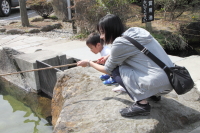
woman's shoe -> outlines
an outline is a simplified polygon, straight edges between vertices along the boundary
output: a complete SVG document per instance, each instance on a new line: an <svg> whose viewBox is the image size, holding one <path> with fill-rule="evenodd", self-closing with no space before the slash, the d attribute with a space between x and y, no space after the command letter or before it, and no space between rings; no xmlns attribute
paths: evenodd
<svg viewBox="0 0 200 133"><path fill-rule="evenodd" d="M150 107L149 103L144 105L140 105L136 103L138 102L135 103L129 107L124 108L120 110L121 116L128 117L136 116L141 115L149 115L150 114L151 106Z"/></svg>

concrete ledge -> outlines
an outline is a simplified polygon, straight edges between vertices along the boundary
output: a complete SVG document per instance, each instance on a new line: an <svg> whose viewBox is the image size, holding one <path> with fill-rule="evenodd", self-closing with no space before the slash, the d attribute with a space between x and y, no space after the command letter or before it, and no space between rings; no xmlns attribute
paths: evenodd
<svg viewBox="0 0 200 133"><path fill-rule="evenodd" d="M58 52L50 51L38 51L38 52L26 54L18 55L15 56L15 59L18 65L21 70L22 71L36 69L38 68L36 61L37 60L41 61L48 64L52 66L55 66L67 64L66 55ZM27 82L32 89L36 91L40 90L40 84L39 80L38 71L33 71L35 72L30 72L24 73L25 78ZM67 69L67 67L64 67L60 69L63 70Z"/></svg>
<svg viewBox="0 0 200 133"><path fill-rule="evenodd" d="M185 59L185 58L180 57L176 56L168 55L172 62L174 63Z"/></svg>
<svg viewBox="0 0 200 133"><path fill-rule="evenodd" d="M200 133L200 127L199 127L194 130L188 133Z"/></svg>
<svg viewBox="0 0 200 133"><path fill-rule="evenodd" d="M0 47L0 73L3 74L18 72L17 71L16 65L13 60L13 55L15 55L24 54L19 52L14 50L14 49L6 47ZM9 75L3 76L3 78L17 86L21 88L26 88L22 78L20 74L15 74L13 75Z"/></svg>

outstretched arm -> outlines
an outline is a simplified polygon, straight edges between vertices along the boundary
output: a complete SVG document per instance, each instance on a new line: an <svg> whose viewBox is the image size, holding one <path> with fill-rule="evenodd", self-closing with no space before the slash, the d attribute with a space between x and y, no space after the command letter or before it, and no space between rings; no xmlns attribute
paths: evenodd
<svg viewBox="0 0 200 133"><path fill-rule="evenodd" d="M97 70L103 73L107 74L107 72L105 70L104 66L98 64L88 60L81 60L83 61L78 61L77 64L77 66L87 67L88 66L92 67Z"/></svg>

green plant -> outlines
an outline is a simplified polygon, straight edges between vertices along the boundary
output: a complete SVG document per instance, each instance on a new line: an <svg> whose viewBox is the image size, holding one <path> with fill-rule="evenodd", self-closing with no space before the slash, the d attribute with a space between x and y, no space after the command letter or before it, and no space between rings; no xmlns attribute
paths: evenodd
<svg viewBox="0 0 200 133"><path fill-rule="evenodd" d="M54 20L58 20L58 17L53 15L51 16L49 16L49 18Z"/></svg>
<svg viewBox="0 0 200 133"><path fill-rule="evenodd" d="M171 50L182 50L186 49L187 44L188 46L186 39L178 33L170 33L165 31L161 31L163 32L152 33L152 35L161 45L164 49Z"/></svg>
<svg viewBox="0 0 200 133"><path fill-rule="evenodd" d="M75 21L76 26L77 26L81 29L80 31L81 33L88 32L93 32L96 30L96 26L98 22L100 19L101 18L107 14L115 14L119 16L125 24L129 17L129 15L133 16L131 12L129 7L132 0L75 0L75 5L74 7L76 11L73 18Z"/></svg>
<svg viewBox="0 0 200 133"><path fill-rule="evenodd" d="M165 36L163 34L157 33L151 33L154 38L160 43L163 48L164 48L165 40Z"/></svg>
<svg viewBox="0 0 200 133"><path fill-rule="evenodd" d="M174 20L181 16L185 11L190 11L190 10L192 11L195 5L199 6L200 5L200 1L198 0L155 0L155 4L156 6L160 6L161 11L163 11L165 20Z"/></svg>
<svg viewBox="0 0 200 133"><path fill-rule="evenodd" d="M162 11L164 11L164 8L159 9Z"/></svg>
<svg viewBox="0 0 200 133"><path fill-rule="evenodd" d="M107 9L103 7L102 5L95 0L75 0L75 5L74 7L76 11L74 15L73 13L73 18L75 21L75 25L79 27L81 29L80 32L83 33L92 32L96 30L96 25L101 17L105 16L107 12Z"/></svg>
<svg viewBox="0 0 200 133"><path fill-rule="evenodd" d="M134 1L131 0L101 0L103 4L103 6L105 6L110 14L114 14L119 16L123 23L125 24L125 23L128 19L128 17L129 19L131 15L132 16L130 7L130 3Z"/></svg>
<svg viewBox="0 0 200 133"><path fill-rule="evenodd" d="M51 4L52 3L50 3L45 0L29 0L26 2L27 4L30 8L30 9L35 10L38 14L44 18L48 18L48 17L52 12L53 14L53 8Z"/></svg>
<svg viewBox="0 0 200 133"><path fill-rule="evenodd" d="M83 39L88 38L86 37L90 34L88 33L80 33L76 35L72 38L79 39Z"/></svg>
<svg viewBox="0 0 200 133"><path fill-rule="evenodd" d="M192 19L193 21L197 21L199 18L199 16L197 15L192 15Z"/></svg>

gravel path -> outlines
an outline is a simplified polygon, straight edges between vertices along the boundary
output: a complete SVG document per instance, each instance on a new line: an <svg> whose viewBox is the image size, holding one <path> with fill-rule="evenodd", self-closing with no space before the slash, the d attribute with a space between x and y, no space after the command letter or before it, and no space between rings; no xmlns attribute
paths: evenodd
<svg viewBox="0 0 200 133"><path fill-rule="evenodd" d="M34 33L30 34L31 33L26 33L23 35L32 36L38 36L43 37L54 38L58 38L62 37L60 38L65 38L69 39L73 37L75 34L73 34L73 32L72 28L71 23L68 23L64 22L62 23L63 27L62 29L55 29L51 31L47 32Z"/></svg>

